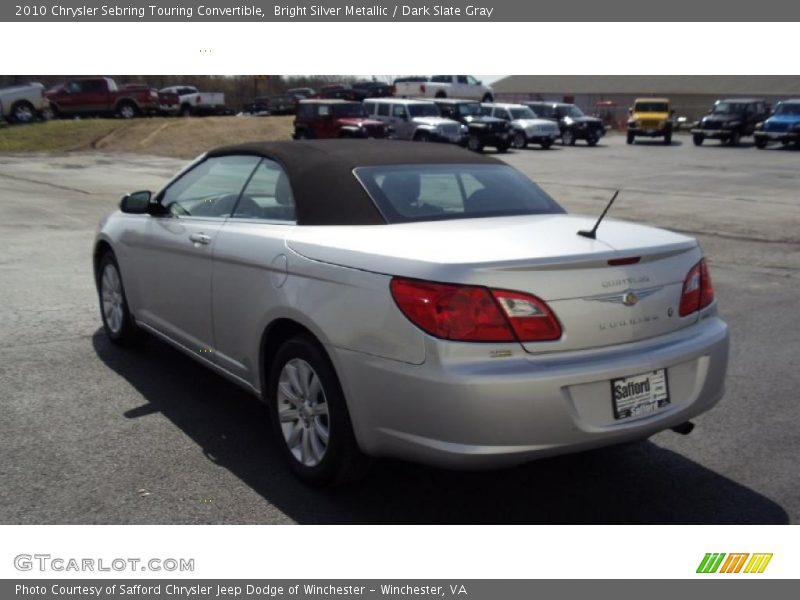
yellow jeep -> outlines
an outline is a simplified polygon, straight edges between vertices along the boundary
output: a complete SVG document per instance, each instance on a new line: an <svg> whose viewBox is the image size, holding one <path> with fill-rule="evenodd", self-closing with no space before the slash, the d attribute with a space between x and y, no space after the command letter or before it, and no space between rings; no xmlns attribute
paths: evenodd
<svg viewBox="0 0 800 600"><path fill-rule="evenodd" d="M642 137L663 137L664 144L671 145L672 131L672 117L674 112L670 108L670 101L666 98L637 98L629 112L629 117L627 125L627 143L632 144L637 136Z"/></svg>

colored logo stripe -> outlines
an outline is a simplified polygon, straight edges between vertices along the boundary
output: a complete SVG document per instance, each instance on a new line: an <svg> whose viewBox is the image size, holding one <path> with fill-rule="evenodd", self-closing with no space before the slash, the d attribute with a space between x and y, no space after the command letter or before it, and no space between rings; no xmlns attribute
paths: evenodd
<svg viewBox="0 0 800 600"><path fill-rule="evenodd" d="M741 573L744 566L744 573L763 573L770 561L773 555L772 553L756 553L751 555L747 553L706 553L696 571L698 573L721 573L728 574ZM746 560L750 557L749 561Z"/></svg>

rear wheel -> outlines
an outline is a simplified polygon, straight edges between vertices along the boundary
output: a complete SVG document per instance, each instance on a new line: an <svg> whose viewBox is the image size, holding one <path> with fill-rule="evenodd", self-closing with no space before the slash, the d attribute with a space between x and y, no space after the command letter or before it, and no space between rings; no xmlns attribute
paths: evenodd
<svg viewBox="0 0 800 600"><path fill-rule="evenodd" d="M276 438L291 469L303 481L316 486L327 486L354 480L365 476L370 460L360 452L352 428L344 396L332 365L318 343L311 336L301 335L288 340L279 348L272 366L270 379L271 413Z"/></svg>
<svg viewBox="0 0 800 600"><path fill-rule="evenodd" d="M635 134L631 132L627 133L626 143L630 145L634 143L635 139Z"/></svg>
<svg viewBox="0 0 800 600"><path fill-rule="evenodd" d="M701 134L694 134L692 138L693 142L695 146L700 146L703 144L705 137Z"/></svg>
<svg viewBox="0 0 800 600"><path fill-rule="evenodd" d="M741 140L741 132L737 131L733 131L729 139L729 144L732 146L738 146Z"/></svg>
<svg viewBox="0 0 800 600"><path fill-rule="evenodd" d="M517 131L514 135L512 139L512 146L516 149L522 149L526 148L528 142L525 133L521 131Z"/></svg>
<svg viewBox="0 0 800 600"><path fill-rule="evenodd" d="M117 116L124 119L130 119L136 117L138 113L137 107L131 102L123 102L118 105L117 110Z"/></svg>
<svg viewBox="0 0 800 600"><path fill-rule="evenodd" d="M553 141L551 139L547 139L540 142L540 144L541 148L546 150L550 148L552 145Z"/></svg>
<svg viewBox="0 0 800 600"><path fill-rule="evenodd" d="M669 131L664 135L663 141L664 145L670 145L672 142L672 133L673 132Z"/></svg>
<svg viewBox="0 0 800 600"><path fill-rule="evenodd" d="M20 101L13 106L10 114L10 118L14 123L25 124L34 121L36 117L36 112L33 106L28 101Z"/></svg>
<svg viewBox="0 0 800 600"><path fill-rule="evenodd" d="M496 148L499 153L505 153L507 152L509 148L509 144L507 143L496 144Z"/></svg>
<svg viewBox="0 0 800 600"><path fill-rule="evenodd" d="M598 143L599 139L596 134L591 133L587 136L586 141L589 146L594 146Z"/></svg>
<svg viewBox="0 0 800 600"><path fill-rule="evenodd" d="M131 346L142 339L143 333L136 325L129 310L120 271L113 252L108 251L99 259L97 271L97 278L102 320L105 333L112 343L123 346Z"/></svg>
<svg viewBox="0 0 800 600"><path fill-rule="evenodd" d="M470 134L468 140L467 145L469 149L475 152L482 152L484 147L484 146L480 138L477 134Z"/></svg>
<svg viewBox="0 0 800 600"><path fill-rule="evenodd" d="M300 140L312 139L312 137L309 131L305 129L300 129L296 131L295 135L295 139Z"/></svg>

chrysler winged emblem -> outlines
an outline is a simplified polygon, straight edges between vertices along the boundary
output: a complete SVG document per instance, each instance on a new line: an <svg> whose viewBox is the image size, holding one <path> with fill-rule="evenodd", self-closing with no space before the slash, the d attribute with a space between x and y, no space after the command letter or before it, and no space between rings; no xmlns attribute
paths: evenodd
<svg viewBox="0 0 800 600"><path fill-rule="evenodd" d="M652 295L662 290L664 286L653 287L635 290L629 290L625 292L601 295L585 298L588 301L594 301L623 304L630 307L636 305L639 301Z"/></svg>
<svg viewBox="0 0 800 600"><path fill-rule="evenodd" d="M629 306L633 306L638 302L638 298L637 294L631 291L625 294L622 301L624 305Z"/></svg>

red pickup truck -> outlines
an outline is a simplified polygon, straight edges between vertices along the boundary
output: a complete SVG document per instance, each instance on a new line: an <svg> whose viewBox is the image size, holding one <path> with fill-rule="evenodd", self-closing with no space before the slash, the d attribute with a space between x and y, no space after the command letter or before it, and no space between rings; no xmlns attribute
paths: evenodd
<svg viewBox="0 0 800 600"><path fill-rule="evenodd" d="M119 85L112 79L107 77L74 79L46 92L54 116L115 115L125 119L147 114L155 114L159 112L160 101L158 93L146 85L139 84Z"/></svg>

